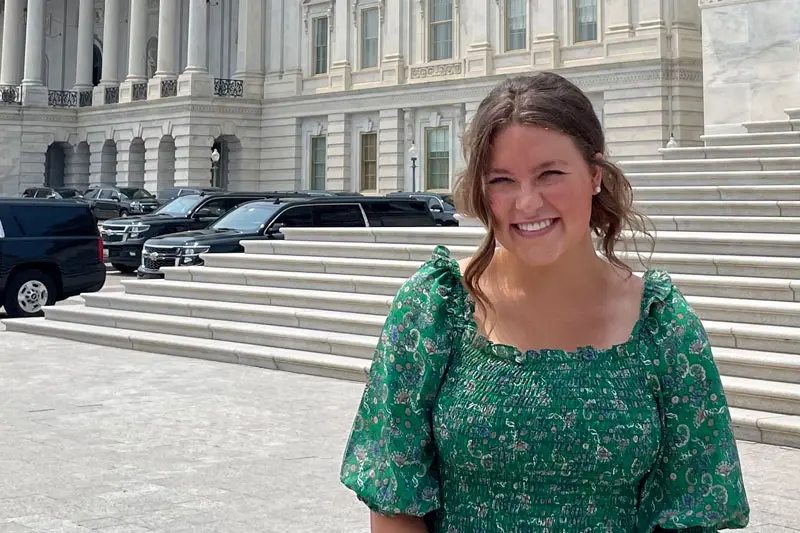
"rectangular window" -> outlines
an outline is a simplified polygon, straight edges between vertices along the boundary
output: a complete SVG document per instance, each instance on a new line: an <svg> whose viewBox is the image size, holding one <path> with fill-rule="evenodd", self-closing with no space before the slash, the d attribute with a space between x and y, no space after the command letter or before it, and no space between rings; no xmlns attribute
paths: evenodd
<svg viewBox="0 0 800 533"><path fill-rule="evenodd" d="M575 42L581 42L596 41L598 32L598 11L597 0L575 0L575 6L574 14L575 20Z"/></svg>
<svg viewBox="0 0 800 533"><path fill-rule="evenodd" d="M326 189L327 143L326 136L320 135L311 137L311 158L310 181L310 188L313 190L324 190Z"/></svg>
<svg viewBox="0 0 800 533"><path fill-rule="evenodd" d="M425 132L426 146L426 154L425 177L426 190L448 190L450 186L450 162L449 129L446 125L441 127L427 128Z"/></svg>
<svg viewBox="0 0 800 533"><path fill-rule="evenodd" d="M527 35L526 20L527 0L506 0L505 7L505 47L506 51L522 50L526 48L526 33Z"/></svg>
<svg viewBox="0 0 800 533"><path fill-rule="evenodd" d="M360 186L362 191L377 191L377 133L365 133L361 135L361 150L360 173Z"/></svg>
<svg viewBox="0 0 800 533"><path fill-rule="evenodd" d="M366 9L362 11L361 32L361 68L364 69L377 67L378 63L378 36L379 24L378 9L373 8L371 9Z"/></svg>
<svg viewBox="0 0 800 533"><path fill-rule="evenodd" d="M314 60L314 75L323 74L328 72L328 17L321 17L313 19L313 38Z"/></svg>
<svg viewBox="0 0 800 533"><path fill-rule="evenodd" d="M429 61L450 59L453 57L453 11L452 0L429 0L430 12L429 35Z"/></svg>

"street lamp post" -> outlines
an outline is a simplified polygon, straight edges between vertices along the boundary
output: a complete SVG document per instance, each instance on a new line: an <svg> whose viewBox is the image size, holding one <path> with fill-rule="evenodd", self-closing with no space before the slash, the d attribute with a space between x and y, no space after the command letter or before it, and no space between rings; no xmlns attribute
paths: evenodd
<svg viewBox="0 0 800 533"><path fill-rule="evenodd" d="M212 180L211 187L218 187L217 181L218 165L221 156L217 149L214 147L211 153L212 169Z"/></svg>
<svg viewBox="0 0 800 533"><path fill-rule="evenodd" d="M411 160L412 180L412 188L411 192L416 192L416 172L417 150L415 145L413 141L409 150L409 155Z"/></svg>

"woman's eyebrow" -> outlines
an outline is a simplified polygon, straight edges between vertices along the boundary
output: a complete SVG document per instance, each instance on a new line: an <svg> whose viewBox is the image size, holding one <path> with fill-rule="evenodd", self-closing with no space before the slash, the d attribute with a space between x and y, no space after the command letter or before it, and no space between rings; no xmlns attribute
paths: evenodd
<svg viewBox="0 0 800 533"><path fill-rule="evenodd" d="M568 164L562 160L549 160L541 163L531 168L531 172L535 172L544 168L548 168L553 166L564 165ZM508 170L503 168L490 168L488 174L508 174L512 173Z"/></svg>

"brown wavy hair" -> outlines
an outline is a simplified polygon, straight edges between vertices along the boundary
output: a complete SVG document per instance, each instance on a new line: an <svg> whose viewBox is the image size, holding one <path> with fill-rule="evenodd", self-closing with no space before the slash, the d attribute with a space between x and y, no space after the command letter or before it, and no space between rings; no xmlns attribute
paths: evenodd
<svg viewBox="0 0 800 533"><path fill-rule="evenodd" d="M483 179L489 169L493 141L499 132L511 125L530 125L558 131L571 137L590 168L600 166L602 173L602 191L593 197L590 221L590 228L596 239L598 249L610 263L631 274L632 270L614 253L625 229L644 234L653 243L653 239L648 230L648 219L633 208L632 187L620 168L609 160L603 129L587 96L576 85L559 75L548 71L531 75L510 77L501 82L484 98L466 131L462 143L467 168L458 176L454 190L454 198L459 213L479 219L487 229L486 236L464 273L464 282L467 289L484 309L491 309L491 304L478 283L494 257L496 242L491 212L485 193ZM597 153L603 154L603 158L596 158Z"/></svg>

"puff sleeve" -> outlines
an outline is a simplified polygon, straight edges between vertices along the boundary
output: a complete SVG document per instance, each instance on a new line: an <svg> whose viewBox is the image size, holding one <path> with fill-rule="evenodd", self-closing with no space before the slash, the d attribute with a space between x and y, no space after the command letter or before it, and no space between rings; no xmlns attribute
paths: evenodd
<svg viewBox="0 0 800 533"><path fill-rule="evenodd" d="M652 384L660 407L661 429L661 446L657 463L642 485L637 520L637 533L680 531L686 533L709 533L728 528L743 528L748 524L749 510L738 453L727 403L706 332L701 322L678 289L673 287L647 320L654 345L648 362Z"/></svg>
<svg viewBox="0 0 800 533"><path fill-rule="evenodd" d="M440 507L440 492L432 430L432 409L451 353L455 331L453 309L460 280L452 270L459 267L448 255L445 248L437 248L434 259L423 265L401 288L395 297L377 346L365 388L345 451L340 474L341 482L350 489L373 511L388 515L403 514L422 516Z"/></svg>

